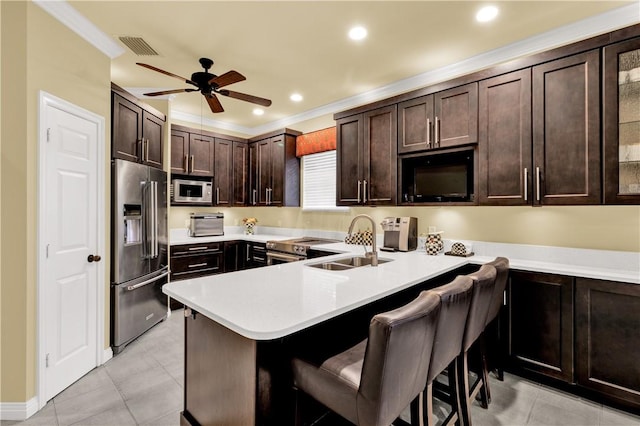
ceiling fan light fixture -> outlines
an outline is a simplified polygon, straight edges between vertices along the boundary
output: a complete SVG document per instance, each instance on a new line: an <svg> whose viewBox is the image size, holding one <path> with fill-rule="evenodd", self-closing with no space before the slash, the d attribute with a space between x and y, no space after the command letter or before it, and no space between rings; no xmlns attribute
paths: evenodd
<svg viewBox="0 0 640 426"><path fill-rule="evenodd" d="M348 34L351 39L357 41L362 40L367 37L368 32L367 32L366 28L365 28L361 26L357 26L350 29Z"/></svg>

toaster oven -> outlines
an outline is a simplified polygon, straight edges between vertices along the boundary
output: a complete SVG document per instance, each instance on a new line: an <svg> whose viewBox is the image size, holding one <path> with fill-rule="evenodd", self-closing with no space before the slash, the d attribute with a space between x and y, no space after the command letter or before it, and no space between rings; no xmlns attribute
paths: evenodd
<svg viewBox="0 0 640 426"><path fill-rule="evenodd" d="M210 236L219 236L224 235L224 224L223 226L224 217L223 213L191 213L190 218L189 235L193 237Z"/></svg>

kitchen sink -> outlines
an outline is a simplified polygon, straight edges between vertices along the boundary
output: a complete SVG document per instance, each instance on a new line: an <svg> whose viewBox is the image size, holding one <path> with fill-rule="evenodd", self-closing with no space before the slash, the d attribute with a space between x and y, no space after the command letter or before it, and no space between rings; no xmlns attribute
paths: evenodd
<svg viewBox="0 0 640 426"><path fill-rule="evenodd" d="M351 257L309 264L306 265L308 266L326 270L335 270L339 271L343 270L347 270L363 266L371 265L371 258L362 256L354 256L356 257ZM382 259L378 258L378 265L392 261L389 259Z"/></svg>

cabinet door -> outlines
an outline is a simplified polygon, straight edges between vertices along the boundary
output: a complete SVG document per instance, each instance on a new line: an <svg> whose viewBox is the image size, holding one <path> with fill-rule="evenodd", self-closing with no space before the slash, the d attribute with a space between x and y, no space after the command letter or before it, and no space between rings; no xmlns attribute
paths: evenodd
<svg viewBox="0 0 640 426"><path fill-rule="evenodd" d="M249 147L246 143L240 142L233 142L232 149L233 149L232 160L232 204L235 206L244 206L249 204L248 192L248 178L249 174L248 169L248 155Z"/></svg>
<svg viewBox="0 0 640 426"><path fill-rule="evenodd" d="M218 138L215 138L214 165L214 204L220 206L230 206L232 197L232 157L233 153L232 148L232 141Z"/></svg>
<svg viewBox="0 0 640 426"><path fill-rule="evenodd" d="M246 243L242 241L228 241L224 243L224 272L232 272L244 269L244 258L245 252L244 247Z"/></svg>
<svg viewBox="0 0 640 426"><path fill-rule="evenodd" d="M113 94L112 117L112 157L135 162L139 162L140 156L142 133L142 109L138 106L117 94Z"/></svg>
<svg viewBox="0 0 640 426"><path fill-rule="evenodd" d="M398 153L406 153L420 151L432 148L433 134L432 134L434 115L433 94L403 102L398 105Z"/></svg>
<svg viewBox="0 0 640 426"><path fill-rule="evenodd" d="M397 189L397 107L393 105L365 113L363 117L364 129L364 163L363 200L364 204L379 205L395 205Z"/></svg>
<svg viewBox="0 0 640 426"><path fill-rule="evenodd" d="M214 137L190 133L189 146L189 174L200 176L213 176L214 158Z"/></svg>
<svg viewBox="0 0 640 426"><path fill-rule="evenodd" d="M636 285L591 279L576 278L576 378L579 385L593 389L602 393L634 404L636 408L640 406L640 363L638 359L640 348L640 287Z"/></svg>
<svg viewBox="0 0 640 426"><path fill-rule="evenodd" d="M182 174L187 174L188 170L187 167L189 155L189 133L177 130L171 130L171 163L170 167L171 173Z"/></svg>
<svg viewBox="0 0 640 426"><path fill-rule="evenodd" d="M269 205L282 206L284 202L285 171L285 150L284 135L274 137L270 138L271 174L271 185L269 191Z"/></svg>
<svg viewBox="0 0 640 426"><path fill-rule="evenodd" d="M256 153L257 171L256 175L257 179L257 183L256 187L257 191L257 205L268 205L268 192L271 187L271 149L270 138L257 142Z"/></svg>
<svg viewBox="0 0 640 426"><path fill-rule="evenodd" d="M142 117L143 149L142 162L147 165L161 169L163 168L163 149L164 127L164 123L161 119L146 111L143 111Z"/></svg>
<svg viewBox="0 0 640 426"><path fill-rule="evenodd" d="M248 195L249 199L248 202L249 205L257 205L258 199L258 142L254 143L251 143L248 148L248 153L249 157L248 164L249 162L248 173L249 171L248 184L249 190Z"/></svg>
<svg viewBox="0 0 640 426"><path fill-rule="evenodd" d="M476 143L478 139L478 86L476 82L466 85L439 92L434 94L434 137L435 147L440 148Z"/></svg>
<svg viewBox="0 0 640 426"><path fill-rule="evenodd" d="M533 102L534 204L599 204L601 199L600 168L600 115L599 58L598 49L540 65L533 68Z"/></svg>
<svg viewBox="0 0 640 426"><path fill-rule="evenodd" d="M603 133L604 139L604 203L609 204L640 204L640 37L632 40L604 47L604 56Z"/></svg>
<svg viewBox="0 0 640 426"><path fill-rule="evenodd" d="M363 120L362 115L357 115L337 120L336 124L337 138L336 142L337 146L337 172L336 205L353 205L362 203L363 157Z"/></svg>
<svg viewBox="0 0 640 426"><path fill-rule="evenodd" d="M479 165L478 182L480 204L489 205L522 205L531 204L531 69L525 69L479 82L479 132L478 161Z"/></svg>
<svg viewBox="0 0 640 426"><path fill-rule="evenodd" d="M573 277L558 275L512 271L510 275L508 313L509 311L509 354L511 363L515 366L540 373L572 383L573 372Z"/></svg>

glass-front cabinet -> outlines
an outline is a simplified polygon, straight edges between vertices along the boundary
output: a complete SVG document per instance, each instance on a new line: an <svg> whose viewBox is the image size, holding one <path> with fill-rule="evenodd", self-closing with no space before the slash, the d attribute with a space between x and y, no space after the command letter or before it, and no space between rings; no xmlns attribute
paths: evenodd
<svg viewBox="0 0 640 426"><path fill-rule="evenodd" d="M604 49L604 167L605 184L604 199L606 204L640 204L640 37L609 46Z"/></svg>

